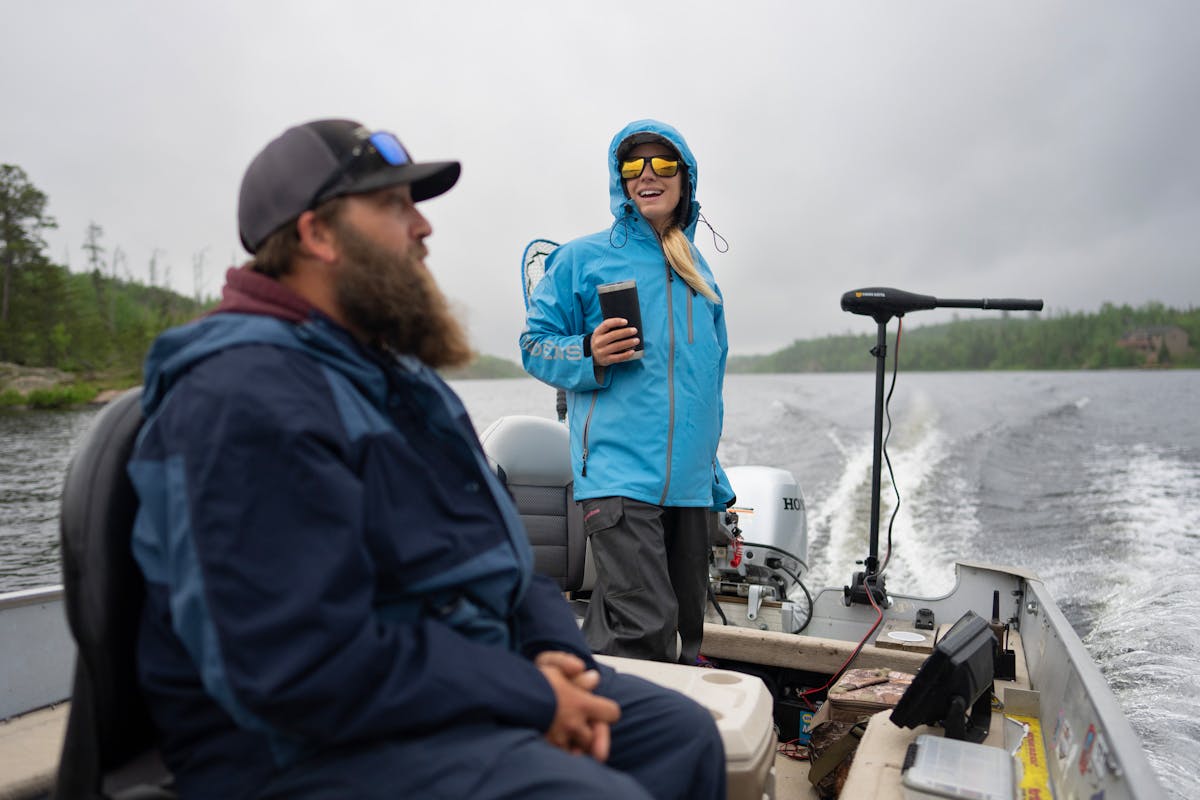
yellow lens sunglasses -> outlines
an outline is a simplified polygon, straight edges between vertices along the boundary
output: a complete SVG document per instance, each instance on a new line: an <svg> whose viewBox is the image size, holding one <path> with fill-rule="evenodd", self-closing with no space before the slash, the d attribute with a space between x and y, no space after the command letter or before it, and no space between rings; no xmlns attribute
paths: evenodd
<svg viewBox="0 0 1200 800"><path fill-rule="evenodd" d="M665 178L673 177L677 174L679 167L679 161L660 157L640 157L622 161L620 165L620 173L623 179L628 180L639 177L643 172L648 160L655 175Z"/></svg>

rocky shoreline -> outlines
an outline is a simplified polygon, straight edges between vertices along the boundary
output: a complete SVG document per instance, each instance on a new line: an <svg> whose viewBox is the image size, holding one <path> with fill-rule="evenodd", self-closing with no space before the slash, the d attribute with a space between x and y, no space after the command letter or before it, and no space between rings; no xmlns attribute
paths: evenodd
<svg viewBox="0 0 1200 800"><path fill-rule="evenodd" d="M6 362L0 362L0 391L13 390L25 395L36 389L46 389L74 381L74 376L69 373L55 368L45 367L29 367Z"/></svg>
<svg viewBox="0 0 1200 800"><path fill-rule="evenodd" d="M31 392L71 386L80 382L78 375L51 367L30 367L7 362L0 362L0 394L12 392L26 398ZM124 389L103 389L87 402L91 404L105 404L122 393Z"/></svg>

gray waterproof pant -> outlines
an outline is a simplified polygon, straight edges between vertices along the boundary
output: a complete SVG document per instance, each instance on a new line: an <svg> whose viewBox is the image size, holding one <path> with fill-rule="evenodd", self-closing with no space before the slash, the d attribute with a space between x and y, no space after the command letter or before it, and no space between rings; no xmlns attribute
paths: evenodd
<svg viewBox="0 0 1200 800"><path fill-rule="evenodd" d="M582 628L589 646L597 653L644 659L694 664L700 649L707 596L710 535L716 515L708 508L663 507L618 496L582 500L584 525L589 537L596 571L596 582ZM676 630L682 645L677 653Z"/></svg>

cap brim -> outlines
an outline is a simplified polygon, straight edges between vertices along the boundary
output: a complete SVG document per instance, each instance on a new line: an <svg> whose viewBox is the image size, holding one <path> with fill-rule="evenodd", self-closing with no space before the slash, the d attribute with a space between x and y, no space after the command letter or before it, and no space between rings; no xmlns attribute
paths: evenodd
<svg viewBox="0 0 1200 800"><path fill-rule="evenodd" d="M456 161L415 163L388 167L376 170L331 193L327 199L338 196L363 193L396 185L410 185L414 202L430 199L444 193L454 186L461 173L461 163Z"/></svg>

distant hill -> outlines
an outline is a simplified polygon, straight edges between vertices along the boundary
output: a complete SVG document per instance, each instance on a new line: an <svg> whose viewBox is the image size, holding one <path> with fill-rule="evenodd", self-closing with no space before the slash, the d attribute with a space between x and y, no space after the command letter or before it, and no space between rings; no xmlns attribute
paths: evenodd
<svg viewBox="0 0 1200 800"><path fill-rule="evenodd" d="M477 379L491 379L528 377L528 373L519 365L509 360L483 354L478 354L474 360L464 368L446 369L440 371L441 376L448 380Z"/></svg>
<svg viewBox="0 0 1200 800"><path fill-rule="evenodd" d="M1200 368L1200 309L1174 310L1156 302L1136 308L1106 304L1096 313L1059 313L1047 317L1033 313L1018 318L1007 313L992 319L956 320L948 323L903 329L899 362L904 369L921 371L1006 369L1021 370L1052 369L1095 369L1149 367ZM842 335L799 341L768 355L730 357L727 369L732 373L828 372L873 370L876 362L870 352L875 344L875 326L870 322L862 335ZM896 320L888 325L889 365L895 352Z"/></svg>

